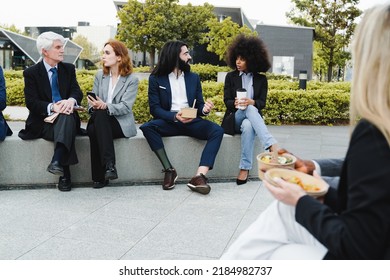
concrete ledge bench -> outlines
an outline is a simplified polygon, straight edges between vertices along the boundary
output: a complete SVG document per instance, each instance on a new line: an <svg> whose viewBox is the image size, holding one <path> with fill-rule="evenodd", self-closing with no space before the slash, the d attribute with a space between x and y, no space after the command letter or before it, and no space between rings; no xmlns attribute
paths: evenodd
<svg viewBox="0 0 390 280"><path fill-rule="evenodd" d="M46 169L52 157L54 145L50 142L42 139L24 141L17 136L18 131L14 131L14 135L0 142L0 189L11 189L21 187L55 185L58 181L58 177L47 172ZM131 138L114 140L116 155L116 163L119 179L110 182L114 185L130 185L161 184L163 178L162 167L158 159L151 150L141 131L138 129L137 135ZM185 136L163 137L166 150L171 162L177 170L179 177L178 182L186 182L193 176L198 166L201 153L206 142ZM213 169L207 175L211 181L229 181L235 179L238 173L238 168L240 153L240 135L232 136L225 134ZM88 136L77 136L76 141L76 148L79 160L77 165L71 166L72 182L80 186L91 184L90 148ZM250 176L257 179L257 168L256 155L262 151L261 144L256 141L253 166Z"/></svg>

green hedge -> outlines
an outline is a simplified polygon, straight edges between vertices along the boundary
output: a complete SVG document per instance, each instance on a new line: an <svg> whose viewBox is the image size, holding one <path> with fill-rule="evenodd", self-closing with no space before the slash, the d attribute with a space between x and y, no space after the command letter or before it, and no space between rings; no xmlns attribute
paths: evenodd
<svg viewBox="0 0 390 280"><path fill-rule="evenodd" d="M218 72L225 72L230 71L230 68L226 66L217 66L209 64L193 64L195 65L191 65L191 71L195 72L195 73L199 74L201 82L202 81L217 81Z"/></svg>
<svg viewBox="0 0 390 280"><path fill-rule="evenodd" d="M219 66L208 64L192 64L191 67L191 71L195 72L195 73L199 74L201 81L217 81L218 72L225 72L230 71L230 68L226 66ZM140 67L135 67L134 70L136 72L151 72L149 67L147 66L142 66Z"/></svg>
<svg viewBox="0 0 390 280"><path fill-rule="evenodd" d="M350 83L346 82L328 83L309 81L307 83L307 90L299 90L299 82L295 80L288 80L283 77L277 79L273 79L273 75L269 75L269 90L266 107L263 111L264 118L267 124L325 124L329 125L336 124L346 124L349 120L349 111ZM192 70L200 74L202 78L202 87L205 100L210 99L215 105L215 110L206 118L220 124L225 108L223 101L223 83L216 82L216 78L218 71L227 71L225 67L198 64L192 66ZM24 86L23 81L22 71L5 71L5 75L7 92L7 104L10 106L25 106L23 90ZM135 117L137 123L143 123L151 119L148 106L147 90L148 84L147 80L140 81L137 97L133 109ZM84 94L88 91L92 90L94 77L97 70L77 70L77 79ZM81 117L84 121L88 120L88 113L82 113ZM87 101L85 97L82 102L83 106L87 107Z"/></svg>
<svg viewBox="0 0 390 280"><path fill-rule="evenodd" d="M349 120L349 102L350 96L349 92L345 92L338 90L294 90L273 90L271 89L268 95L266 108L263 112L266 123L271 124L325 124L329 125L336 124L346 124Z"/></svg>

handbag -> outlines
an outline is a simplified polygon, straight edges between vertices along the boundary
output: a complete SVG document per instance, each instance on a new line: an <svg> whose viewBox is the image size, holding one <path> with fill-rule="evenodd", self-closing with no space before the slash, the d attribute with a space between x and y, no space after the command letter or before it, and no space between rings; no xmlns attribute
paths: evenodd
<svg viewBox="0 0 390 280"><path fill-rule="evenodd" d="M230 111L226 111L223 118L221 125L221 126L224 130L225 135L226 134L233 135L235 134L235 112Z"/></svg>

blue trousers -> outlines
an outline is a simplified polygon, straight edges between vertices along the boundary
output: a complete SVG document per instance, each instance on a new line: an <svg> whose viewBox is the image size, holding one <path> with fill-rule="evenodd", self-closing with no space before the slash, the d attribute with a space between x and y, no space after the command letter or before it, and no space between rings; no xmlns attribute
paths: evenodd
<svg viewBox="0 0 390 280"><path fill-rule="evenodd" d="M152 150L155 151L164 148L162 137L176 136L188 136L207 141L202 153L199 166L207 166L212 170L224 133L222 127L210 121L199 118L195 118L192 122L185 124L179 122L167 121L160 119L156 119L149 122L145 123L140 127Z"/></svg>
<svg viewBox="0 0 390 280"><path fill-rule="evenodd" d="M271 135L266 126L262 117L259 113L256 107L250 105L244 110L237 110L235 113L235 129L237 132L241 132L241 155L239 167L240 169L251 170L252 168L252 162L254 145L255 135L260 140L264 148L267 148L276 143L277 143L276 139Z"/></svg>

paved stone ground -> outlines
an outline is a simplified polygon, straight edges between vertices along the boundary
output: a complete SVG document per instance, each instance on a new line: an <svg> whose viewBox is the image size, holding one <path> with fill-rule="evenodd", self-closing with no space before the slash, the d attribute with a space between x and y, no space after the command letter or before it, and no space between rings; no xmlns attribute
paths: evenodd
<svg viewBox="0 0 390 280"><path fill-rule="evenodd" d="M87 187L74 188L70 193L63 193L53 188L0 191L0 259L7 260L19 259L40 260L103 260L132 259L141 260L164 259L199 260L218 259L233 241L264 209L273 199L257 178L256 170L251 173L253 179L244 185L238 186L233 182L223 182L213 183L211 193L206 196L191 192L185 184L180 184L172 191L163 191L159 185L118 186L94 190ZM320 126L268 126L271 132L282 146L303 158L343 157L348 146L349 128L345 126L330 127ZM15 134L24 125L19 122L10 122ZM208 175L212 177L212 170Z"/></svg>

